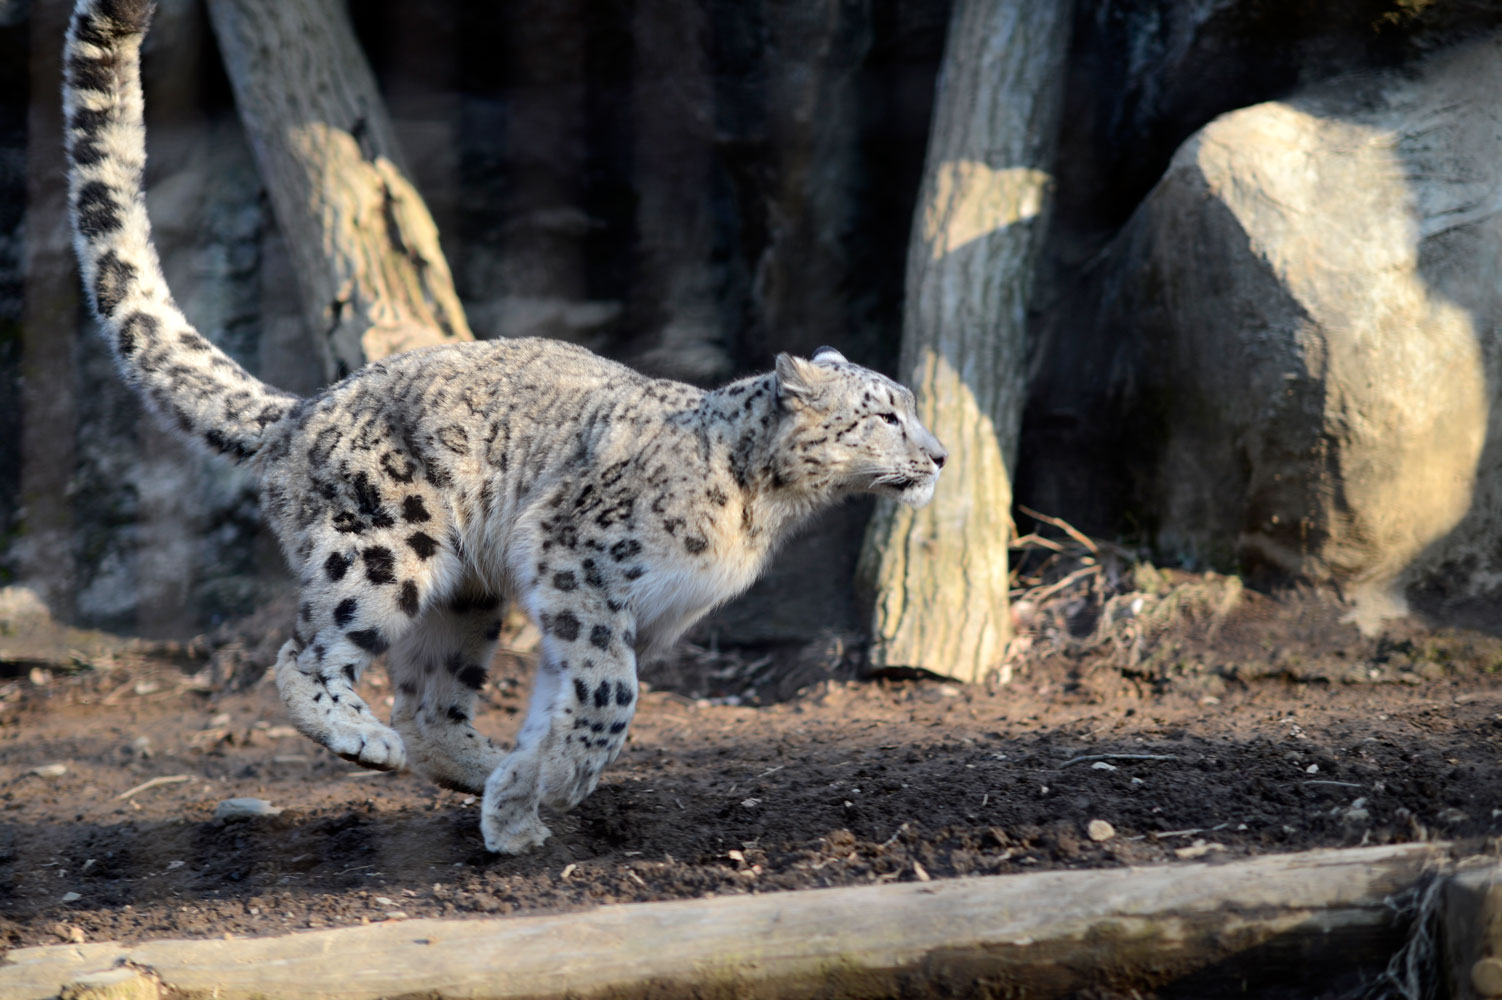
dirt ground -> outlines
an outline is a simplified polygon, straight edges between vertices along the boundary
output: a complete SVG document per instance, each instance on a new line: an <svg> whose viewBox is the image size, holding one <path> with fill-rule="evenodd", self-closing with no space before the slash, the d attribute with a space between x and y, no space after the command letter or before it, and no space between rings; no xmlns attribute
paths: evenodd
<svg viewBox="0 0 1502 1000"><path fill-rule="evenodd" d="M12 660L0 675L0 948L67 941L268 934L410 917L514 914L625 902L1069 868L1157 864L1431 838L1464 839L1483 851L1502 830L1502 642L1479 633L1400 626L1372 638L1339 621L1341 608L1306 594L1269 597L1216 577L1142 580L1140 568L1131 586L1018 604L1024 631L1012 683L966 686L936 680L850 679L849 656L834 649L820 679L788 691L817 672L807 658L691 652L683 664L651 668L629 744L596 793L572 814L547 817L555 837L528 857L496 857L483 850L476 801L412 776L359 771L291 731L269 679L225 691L148 651L64 671ZM506 738L525 705L528 661L502 654L477 725ZM278 813L248 818L215 818L216 805L235 796L265 799ZM363 691L373 706L388 700L375 670Z"/></svg>

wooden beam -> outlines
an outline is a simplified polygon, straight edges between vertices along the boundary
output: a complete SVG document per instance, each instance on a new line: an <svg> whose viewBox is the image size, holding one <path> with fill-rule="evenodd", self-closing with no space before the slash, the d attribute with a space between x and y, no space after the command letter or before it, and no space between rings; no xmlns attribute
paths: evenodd
<svg viewBox="0 0 1502 1000"><path fill-rule="evenodd" d="M400 994L445 998L679 996L793 997L897 995L932 989L967 992L983 980L1002 994L1048 999L1102 986L1154 989L1176 984L1256 983L1281 970L1307 982L1311 970L1382 968L1407 933L1390 902L1447 865L1446 844L1412 844L1272 856L1225 864L1186 864L1140 869L1053 872L603 907L579 913L503 919L400 921L272 938L57 945L13 950L0 963L0 1000L52 997L78 976L127 963L152 972L174 994L291 1000L355 1000Z"/></svg>

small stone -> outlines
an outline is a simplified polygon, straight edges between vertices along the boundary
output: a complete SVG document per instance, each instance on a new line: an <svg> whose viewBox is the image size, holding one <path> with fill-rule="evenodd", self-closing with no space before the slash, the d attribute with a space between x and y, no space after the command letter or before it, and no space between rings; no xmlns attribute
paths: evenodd
<svg viewBox="0 0 1502 1000"><path fill-rule="evenodd" d="M1442 823L1449 825L1457 825L1467 822L1469 818L1468 814L1457 808L1452 807L1444 810L1438 814L1437 819Z"/></svg>
<svg viewBox="0 0 1502 1000"><path fill-rule="evenodd" d="M62 763L51 763L33 768L30 773L38 777L50 779L60 777L67 773L68 769L67 765Z"/></svg>
<svg viewBox="0 0 1502 1000"><path fill-rule="evenodd" d="M83 929L75 925L64 923L54 923L48 929L62 941L72 943L83 943L86 939L86 934Z"/></svg>
<svg viewBox="0 0 1502 1000"><path fill-rule="evenodd" d="M1104 842L1113 838L1116 832L1112 824L1102 819L1092 819L1087 825L1087 835L1094 842Z"/></svg>
<svg viewBox="0 0 1502 1000"><path fill-rule="evenodd" d="M221 728L229 725L231 721L231 717L229 713L221 713L212 717L208 722L206 728Z"/></svg>
<svg viewBox="0 0 1502 1000"><path fill-rule="evenodd" d="M396 905L394 900L385 896L376 896L373 901L380 906L393 907Z"/></svg>
<svg viewBox="0 0 1502 1000"><path fill-rule="evenodd" d="M221 801L216 807L214 815L216 819L250 817L276 815L282 812L282 808L274 807L266 800L250 797L240 797Z"/></svg>
<svg viewBox="0 0 1502 1000"><path fill-rule="evenodd" d="M73 891L68 891L61 896L60 901L65 904L74 902L82 898L81 894Z"/></svg>
<svg viewBox="0 0 1502 1000"><path fill-rule="evenodd" d="M744 808L753 809L761 805L761 799L753 797L749 797L740 801L740 805ZM846 802L848 806L850 803Z"/></svg>
<svg viewBox="0 0 1502 1000"><path fill-rule="evenodd" d="M1502 959L1495 957L1486 957L1476 961L1471 970L1471 981L1476 993L1483 997L1493 997L1502 996Z"/></svg>
<svg viewBox="0 0 1502 1000"><path fill-rule="evenodd" d="M1318 764L1310 764L1305 770L1306 773L1313 775L1319 773L1319 768Z"/></svg>
<svg viewBox="0 0 1502 1000"><path fill-rule="evenodd" d="M1202 839L1197 839L1192 845L1174 850L1174 854L1181 859L1197 859L1215 851L1225 851L1225 845L1215 842L1208 843Z"/></svg>
<svg viewBox="0 0 1502 1000"><path fill-rule="evenodd" d="M1104 761L1098 761L1091 765L1092 769L1104 771L1113 771L1117 769L1116 766Z"/></svg>

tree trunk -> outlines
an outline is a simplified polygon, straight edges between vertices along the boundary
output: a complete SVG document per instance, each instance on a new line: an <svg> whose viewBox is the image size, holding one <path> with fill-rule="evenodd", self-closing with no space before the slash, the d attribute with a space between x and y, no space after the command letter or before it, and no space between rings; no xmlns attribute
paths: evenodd
<svg viewBox="0 0 1502 1000"><path fill-rule="evenodd" d="M387 355L426 345L472 339L428 210L406 175L385 107L339 0L210 0L208 7L243 122L294 263L308 328L326 339L326 373L332 377Z"/></svg>
<svg viewBox="0 0 1502 1000"><path fill-rule="evenodd" d="M882 501L867 532L861 578L873 594L873 666L915 667L973 682L998 669L1007 680L1002 656L1010 633L1007 600L1012 467L1025 390L1024 359L1028 295L1046 217L1072 5L1014 0L959 0L951 17L923 180L909 245L900 378L917 392L920 415L952 452L932 505L917 511Z"/></svg>

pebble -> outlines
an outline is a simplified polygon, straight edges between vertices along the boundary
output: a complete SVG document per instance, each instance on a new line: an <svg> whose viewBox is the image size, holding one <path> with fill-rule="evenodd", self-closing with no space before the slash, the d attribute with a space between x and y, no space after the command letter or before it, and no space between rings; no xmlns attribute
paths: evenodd
<svg viewBox="0 0 1502 1000"><path fill-rule="evenodd" d="M64 893L59 900L63 903L72 903L82 898L81 894L73 891L69 891Z"/></svg>
<svg viewBox="0 0 1502 1000"><path fill-rule="evenodd" d="M216 807L214 815L216 819L275 815L281 813L283 809L273 806L266 800L250 797L240 797L221 801Z"/></svg>
<svg viewBox="0 0 1502 1000"><path fill-rule="evenodd" d="M75 943L83 943L86 939L86 934L83 929L75 925L64 923L55 923L50 926L51 932L64 942Z"/></svg>
<svg viewBox="0 0 1502 1000"><path fill-rule="evenodd" d="M1092 819L1087 825L1087 835L1092 841L1103 842L1112 839L1116 834L1114 827L1107 821L1100 819Z"/></svg>
<svg viewBox="0 0 1502 1000"><path fill-rule="evenodd" d="M1196 839L1192 845L1177 849L1173 852L1179 859L1197 859L1215 851L1222 851L1226 849L1224 845L1217 842L1207 842L1202 839Z"/></svg>
<svg viewBox="0 0 1502 1000"><path fill-rule="evenodd" d="M66 764L61 763L51 763L33 768L30 773L38 777L45 778L55 778L60 777L67 773L68 769Z"/></svg>
<svg viewBox="0 0 1502 1000"><path fill-rule="evenodd" d="M1495 957L1484 957L1475 963L1471 970L1471 983L1477 994L1482 997L1494 997L1502 995L1502 961Z"/></svg>

